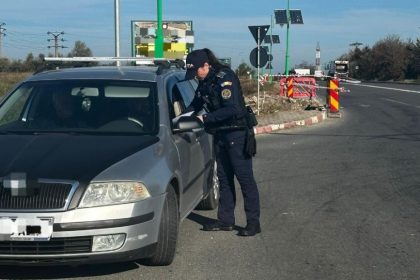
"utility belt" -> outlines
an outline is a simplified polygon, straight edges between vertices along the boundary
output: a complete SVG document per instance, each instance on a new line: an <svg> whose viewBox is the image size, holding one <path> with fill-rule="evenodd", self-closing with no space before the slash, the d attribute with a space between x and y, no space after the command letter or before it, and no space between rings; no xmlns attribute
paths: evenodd
<svg viewBox="0 0 420 280"><path fill-rule="evenodd" d="M222 125L216 124L213 126L208 126L206 127L206 131L211 134L223 133L228 131L245 130L249 129L247 122L245 118L240 118L242 119L236 119L225 125Z"/></svg>
<svg viewBox="0 0 420 280"><path fill-rule="evenodd" d="M232 123L225 127L235 129L241 128L244 129L246 128L251 129L259 124L255 115L255 114L250 106L246 106L245 108L246 110L245 114L241 117L232 121Z"/></svg>
<svg viewBox="0 0 420 280"><path fill-rule="evenodd" d="M218 149L218 147L228 147L228 146L225 141L226 141L224 134L227 133L235 131L243 131L246 133L244 134L245 140L243 150L243 152L246 158L251 158L256 155L257 149L255 134L253 129L250 129L246 126L221 126L223 127L218 127L217 131L214 133L216 146L215 148Z"/></svg>
<svg viewBox="0 0 420 280"><path fill-rule="evenodd" d="M246 110L245 115L241 117L230 121L230 122L223 126L217 125L206 127L206 131L211 134L215 134L219 131L240 130L253 130L253 127L257 126L258 124L257 118L256 118L255 114L250 106L246 106Z"/></svg>

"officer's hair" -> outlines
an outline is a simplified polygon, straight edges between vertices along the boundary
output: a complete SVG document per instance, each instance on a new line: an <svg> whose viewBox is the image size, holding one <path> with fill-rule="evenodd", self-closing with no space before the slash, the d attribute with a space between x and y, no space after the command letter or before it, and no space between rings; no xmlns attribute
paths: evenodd
<svg viewBox="0 0 420 280"><path fill-rule="evenodd" d="M209 62L209 64L215 69L219 69L227 67L221 63L220 62L216 57L213 52L209 49L207 48L203 48L203 51L206 52Z"/></svg>

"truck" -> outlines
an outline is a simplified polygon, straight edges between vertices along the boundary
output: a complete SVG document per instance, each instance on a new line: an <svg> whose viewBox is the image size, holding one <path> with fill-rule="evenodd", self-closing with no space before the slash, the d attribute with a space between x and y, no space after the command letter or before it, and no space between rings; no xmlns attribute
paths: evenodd
<svg viewBox="0 0 420 280"><path fill-rule="evenodd" d="M331 61L329 65L329 70L328 75L331 76L335 76L342 79L345 79L349 77L349 61L345 60L334 60L336 61Z"/></svg>
<svg viewBox="0 0 420 280"><path fill-rule="evenodd" d="M310 75L310 69L301 68L298 68L294 69L294 70L296 74L297 75L301 76Z"/></svg>

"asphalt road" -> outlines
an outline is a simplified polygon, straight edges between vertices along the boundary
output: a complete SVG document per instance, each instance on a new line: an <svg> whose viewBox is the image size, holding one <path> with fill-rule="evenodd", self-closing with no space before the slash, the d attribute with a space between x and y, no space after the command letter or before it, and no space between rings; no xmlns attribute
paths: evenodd
<svg viewBox="0 0 420 280"><path fill-rule="evenodd" d="M284 279L288 280L365 279L391 280L420 279L420 86L373 84L376 88L353 85L344 85L352 91L341 95L342 119L329 119L315 126L288 130L258 137L258 153L255 159L255 173L260 190L262 207L262 234L252 238L237 237L235 232L220 232L212 233L200 231L202 224L215 216L215 211L195 211L181 225L177 256L173 264L167 267L147 267L137 263L54 268L0 268L0 279L218 279ZM245 220L241 198L237 207L237 226L244 226ZM390 90L389 87L417 92Z"/></svg>

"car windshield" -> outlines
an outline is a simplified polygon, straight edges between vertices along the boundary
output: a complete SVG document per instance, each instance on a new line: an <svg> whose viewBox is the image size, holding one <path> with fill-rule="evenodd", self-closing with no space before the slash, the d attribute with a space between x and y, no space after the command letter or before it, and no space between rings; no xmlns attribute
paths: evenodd
<svg viewBox="0 0 420 280"><path fill-rule="evenodd" d="M46 132L108 134L156 134L158 127L158 111L156 92L156 84L151 82L84 80L66 80L64 81L53 81L31 82L24 83L3 101L0 108L0 133L41 133Z"/></svg>

